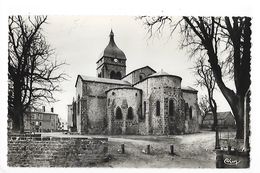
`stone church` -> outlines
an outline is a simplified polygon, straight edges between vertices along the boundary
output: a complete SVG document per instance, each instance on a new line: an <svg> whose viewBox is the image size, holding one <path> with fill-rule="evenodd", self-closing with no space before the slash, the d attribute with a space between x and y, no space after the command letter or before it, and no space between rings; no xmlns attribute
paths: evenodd
<svg viewBox="0 0 260 173"><path fill-rule="evenodd" d="M126 74L126 63L127 59L125 54L115 43L113 30L110 31L110 39L108 44L97 61L97 77L90 77L83 75L78 75L76 81L76 96L73 100L72 104L68 106L68 125L71 131L77 132L81 134L97 134L120 135L134 134L145 135L169 135L189 133L194 133L199 131L199 111L197 101L197 90L190 87L181 87L182 78L178 76L169 74L163 71L157 72L149 66L142 67Z"/></svg>

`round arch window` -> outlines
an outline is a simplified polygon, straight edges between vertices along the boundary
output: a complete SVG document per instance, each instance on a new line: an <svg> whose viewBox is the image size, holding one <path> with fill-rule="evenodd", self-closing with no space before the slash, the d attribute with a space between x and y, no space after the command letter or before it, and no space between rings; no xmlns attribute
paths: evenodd
<svg viewBox="0 0 260 173"><path fill-rule="evenodd" d="M132 120L133 118L133 108L131 107L128 108L127 119Z"/></svg>
<svg viewBox="0 0 260 173"><path fill-rule="evenodd" d="M121 120L122 118L122 112L120 107L117 107L116 110L116 117L114 117L118 120Z"/></svg>

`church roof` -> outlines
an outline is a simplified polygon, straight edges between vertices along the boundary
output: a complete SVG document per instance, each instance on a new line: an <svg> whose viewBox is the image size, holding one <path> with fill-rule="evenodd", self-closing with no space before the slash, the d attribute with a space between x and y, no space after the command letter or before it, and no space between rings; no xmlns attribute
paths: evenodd
<svg viewBox="0 0 260 173"><path fill-rule="evenodd" d="M108 92L112 90L123 89L130 89L142 91L141 89L135 87L129 86L121 86L123 87L118 87L109 89L105 92Z"/></svg>
<svg viewBox="0 0 260 173"><path fill-rule="evenodd" d="M126 57L123 51L117 47L117 46L114 40L114 34L112 30L111 29L110 36L109 34L110 38L110 39L108 44L104 50L101 54L99 60L97 62L103 57L108 57L115 58L119 59L126 60Z"/></svg>
<svg viewBox="0 0 260 173"><path fill-rule="evenodd" d="M157 72L149 66L145 66L140 68L139 68L132 71L123 77L122 79L137 71L140 70L145 69L143 68L148 68L155 73Z"/></svg>
<svg viewBox="0 0 260 173"><path fill-rule="evenodd" d="M78 75L75 86L76 86L78 79L80 78L84 81L92 82L103 83L113 84L124 85L130 86L132 85L128 82L123 80L119 80L113 79L103 78L91 77L83 75Z"/></svg>
<svg viewBox="0 0 260 173"><path fill-rule="evenodd" d="M172 75L168 73L163 71L162 69L161 71L160 71L149 76L146 78L155 77L168 76L177 77L181 79L182 81L182 78L180 76Z"/></svg>
<svg viewBox="0 0 260 173"><path fill-rule="evenodd" d="M186 87L181 87L182 90L190 92L194 92L197 93L199 91L189 86L184 86Z"/></svg>
<svg viewBox="0 0 260 173"><path fill-rule="evenodd" d="M140 81L134 84L133 85L133 86L146 80L150 78L162 77L166 76L167 77L172 77L179 78L181 81L182 79L180 76L172 75L168 73L163 71L162 69L161 71L148 76L143 80Z"/></svg>
<svg viewBox="0 0 260 173"><path fill-rule="evenodd" d="M162 70L158 72L151 75L151 77L154 76L161 76L164 75L162 76L167 75L171 75L169 73L165 72Z"/></svg>

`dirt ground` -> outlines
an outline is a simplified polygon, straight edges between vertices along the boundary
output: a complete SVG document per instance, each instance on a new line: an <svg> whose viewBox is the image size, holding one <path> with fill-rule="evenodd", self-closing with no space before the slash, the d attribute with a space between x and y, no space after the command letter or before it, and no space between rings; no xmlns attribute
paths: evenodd
<svg viewBox="0 0 260 173"><path fill-rule="evenodd" d="M140 168L215 168L216 163L215 162L216 156L214 151L215 141L215 132L209 131L201 131L200 133L183 135L165 136L138 136L134 135L120 136L90 136L93 137L108 137L109 145L108 149L109 157L106 163L99 164L94 166L99 167L117 167ZM174 145L174 155L170 155L170 145ZM123 155L121 152L121 144L125 144L125 152ZM151 146L150 154L147 154L147 145ZM51 136L56 135L52 134ZM81 135L77 136L80 137Z"/></svg>
<svg viewBox="0 0 260 173"><path fill-rule="evenodd" d="M204 132L198 134L175 136L131 136L113 137L109 138L109 152L111 155L111 160L103 165L99 166L112 167L127 167L140 168L138 167L147 168L173 168L171 167L180 168L214 168L215 166L214 140L215 137L214 132ZM125 145L125 154L121 154L121 145L123 142ZM170 145L174 145L174 155L170 155ZM151 145L151 153L149 154L146 153L147 149L147 145Z"/></svg>

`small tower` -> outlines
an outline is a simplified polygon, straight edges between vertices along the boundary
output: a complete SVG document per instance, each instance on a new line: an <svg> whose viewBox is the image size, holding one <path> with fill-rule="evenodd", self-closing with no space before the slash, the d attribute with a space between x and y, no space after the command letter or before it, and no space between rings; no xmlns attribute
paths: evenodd
<svg viewBox="0 0 260 173"><path fill-rule="evenodd" d="M102 53L98 61L97 62L97 76L100 78L105 78L116 79L120 80L122 77L126 75L126 57L123 51L118 48L114 40L114 34L111 28L110 36L109 34L110 39L108 44Z"/></svg>

